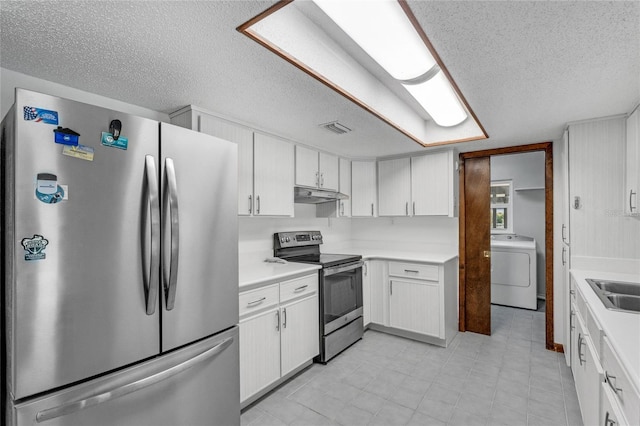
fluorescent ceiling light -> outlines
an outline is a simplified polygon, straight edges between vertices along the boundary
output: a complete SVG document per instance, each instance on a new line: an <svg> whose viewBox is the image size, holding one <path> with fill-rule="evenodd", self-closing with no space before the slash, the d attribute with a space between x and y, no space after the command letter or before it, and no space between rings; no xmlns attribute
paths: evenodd
<svg viewBox="0 0 640 426"><path fill-rule="evenodd" d="M262 13L239 26L238 30L301 70L423 146L431 146L485 139L488 135L448 73L405 0L280 0ZM349 53L355 46L339 44L346 37L351 37L355 45L372 58L380 67L365 59L366 64L358 61L362 54ZM410 94L418 101L407 99ZM382 75L381 70L390 75Z"/></svg>
<svg viewBox="0 0 640 426"><path fill-rule="evenodd" d="M312 0L321 9L350 37L394 78L398 80L412 80L425 74L437 63L409 20L406 14L396 0Z"/></svg>
<svg viewBox="0 0 640 426"><path fill-rule="evenodd" d="M414 85L402 84L419 103L439 126L448 127L457 125L461 123L467 118L467 114L443 72L439 71L434 77L422 83Z"/></svg>

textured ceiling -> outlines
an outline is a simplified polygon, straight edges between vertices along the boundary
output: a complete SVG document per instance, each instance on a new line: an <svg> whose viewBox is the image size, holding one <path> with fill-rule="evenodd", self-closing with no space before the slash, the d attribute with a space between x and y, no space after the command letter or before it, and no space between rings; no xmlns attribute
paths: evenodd
<svg viewBox="0 0 640 426"><path fill-rule="evenodd" d="M360 157L382 156L423 150L420 146L241 34L234 28L271 6L272 1L138 1L28 2L0 1L0 67L163 112L172 112L189 103L231 117L287 138L349 156ZM408 1L411 8L491 139L455 145L465 151L559 139L566 122L629 112L640 99L640 2L452 1ZM317 126L336 119L355 130L347 135L336 136Z"/></svg>

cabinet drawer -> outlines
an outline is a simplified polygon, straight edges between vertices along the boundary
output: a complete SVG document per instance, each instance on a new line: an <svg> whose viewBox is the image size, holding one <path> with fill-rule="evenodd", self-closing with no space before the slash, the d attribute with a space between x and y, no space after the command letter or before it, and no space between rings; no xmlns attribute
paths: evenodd
<svg viewBox="0 0 640 426"><path fill-rule="evenodd" d="M600 421L599 424L609 426L611 425L616 426L629 426L628 422L620 410L615 394L612 392L607 383L601 383L601 389L600 387L602 405L601 403Z"/></svg>
<svg viewBox="0 0 640 426"><path fill-rule="evenodd" d="M426 280L437 281L439 280L439 267L435 265L418 264L401 262L389 262L389 275L410 278Z"/></svg>
<svg viewBox="0 0 640 426"><path fill-rule="evenodd" d="M280 285L280 302L283 303L289 300L309 295L318 291L318 275L314 274L289 281L283 282Z"/></svg>
<svg viewBox="0 0 640 426"><path fill-rule="evenodd" d="M605 372L605 385L609 387L613 392L626 419L630 425L636 425L640 424L640 395L633 385L628 375L623 368L622 364L615 353L607 337L603 338L603 368Z"/></svg>
<svg viewBox="0 0 640 426"><path fill-rule="evenodd" d="M587 332L591 338L593 343L599 360L603 359L602 358L602 342L604 335L602 328L599 323L596 319L590 307L587 304L586 309L586 320Z"/></svg>
<svg viewBox="0 0 640 426"><path fill-rule="evenodd" d="M580 316L583 322L586 323L587 321L587 309L585 300L580 289L576 287L576 307L577 309L576 314Z"/></svg>
<svg viewBox="0 0 640 426"><path fill-rule="evenodd" d="M272 306L277 306L279 299L279 287L277 283L269 286L250 291L240 293L239 298L239 313L240 317L259 311Z"/></svg>

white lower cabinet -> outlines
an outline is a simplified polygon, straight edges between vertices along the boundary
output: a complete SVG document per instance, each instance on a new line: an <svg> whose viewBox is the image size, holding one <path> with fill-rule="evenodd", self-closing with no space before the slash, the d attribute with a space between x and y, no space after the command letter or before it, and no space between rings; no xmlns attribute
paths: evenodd
<svg viewBox="0 0 640 426"><path fill-rule="evenodd" d="M640 392L634 385L632 379L625 369L594 313L594 311L572 276L570 283L570 295L571 305L569 322L570 326L571 366L582 417L584 425L597 425L612 426L640 424Z"/></svg>
<svg viewBox="0 0 640 426"><path fill-rule="evenodd" d="M319 354L319 327L318 274L314 274L240 293L240 392L241 404L248 404L285 379L288 374L307 363Z"/></svg>
<svg viewBox="0 0 640 426"><path fill-rule="evenodd" d="M392 261L370 261L369 273L371 306L370 310L371 328L378 330L440 345L446 347L457 332L457 260L453 259L443 264L434 264Z"/></svg>
<svg viewBox="0 0 640 426"><path fill-rule="evenodd" d="M576 309L575 321L576 343L575 352L576 365L572 366L578 399L584 424L587 425L593 425L598 424L600 417L600 385L603 380L603 371L593 342L589 334L579 306Z"/></svg>
<svg viewBox="0 0 640 426"><path fill-rule="evenodd" d="M424 334L435 336L441 338L440 331L440 306L439 287L438 282L433 282L414 280L413 281L397 279L390 279L389 284L390 289L389 300L389 314L390 318L389 325L392 327Z"/></svg>

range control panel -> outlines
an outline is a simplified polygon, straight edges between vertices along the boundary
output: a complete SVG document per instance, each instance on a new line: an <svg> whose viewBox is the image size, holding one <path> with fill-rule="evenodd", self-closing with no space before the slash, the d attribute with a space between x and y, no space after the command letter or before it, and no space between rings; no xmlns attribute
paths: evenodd
<svg viewBox="0 0 640 426"><path fill-rule="evenodd" d="M274 248L286 248L293 247L310 246L322 244L322 236L320 231L298 231L294 232L282 232L274 234Z"/></svg>

